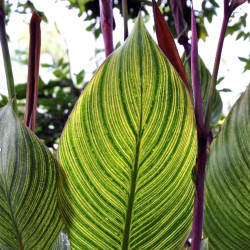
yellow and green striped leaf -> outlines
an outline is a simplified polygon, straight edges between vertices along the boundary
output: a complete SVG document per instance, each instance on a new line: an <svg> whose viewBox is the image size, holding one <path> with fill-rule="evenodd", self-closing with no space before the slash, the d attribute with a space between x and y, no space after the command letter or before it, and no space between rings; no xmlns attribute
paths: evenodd
<svg viewBox="0 0 250 250"><path fill-rule="evenodd" d="M242 96L241 96L232 109L222 127L221 131L212 144L207 166L206 170L205 187L204 233L209 239L209 245L210 249L250 249L250 188L250 126L250 111L249 107L250 101L250 86Z"/></svg>
<svg viewBox="0 0 250 250"><path fill-rule="evenodd" d="M196 151L196 129L192 103L183 83L178 75L147 32L142 20L139 16L133 30L126 42L109 57L97 72L79 99L68 121L61 137L58 155L59 162L63 168L59 181L59 201L62 215L67 228L72 249L177 249L182 246L191 228L193 197L194 192L191 176L191 170L195 163Z"/></svg>
<svg viewBox="0 0 250 250"><path fill-rule="evenodd" d="M62 222L59 216L59 211L57 207L56 188L57 180L57 174L56 170L57 164L56 160L49 151L36 137L17 117L12 109L10 102L0 110L0 249L49 249L57 238L62 228Z"/></svg>
<svg viewBox="0 0 250 250"><path fill-rule="evenodd" d="M199 67L200 71L201 87L202 92L203 108L203 114L204 114L208 97L211 80L211 73L210 73L202 59L199 56ZM215 94L214 101L212 106L212 110L211 119L212 123L216 124L219 120L221 116L223 105L222 100L220 96L219 90L215 90ZM185 56L183 56L182 59L189 83L190 88L192 93L192 86L191 75L188 63Z"/></svg>

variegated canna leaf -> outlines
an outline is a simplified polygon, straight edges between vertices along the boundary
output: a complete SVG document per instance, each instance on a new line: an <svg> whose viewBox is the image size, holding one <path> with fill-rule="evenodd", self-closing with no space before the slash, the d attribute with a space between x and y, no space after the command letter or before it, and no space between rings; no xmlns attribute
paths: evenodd
<svg viewBox="0 0 250 250"><path fill-rule="evenodd" d="M192 104L183 82L147 32L140 16L131 34L126 43L114 52L99 69L79 99L68 121L61 137L58 155L59 161L63 169L60 175L59 188L59 201L62 215L68 231L72 249L177 249L182 246L191 228L193 197L193 186L191 176L191 170L195 163L196 151L196 130Z"/></svg>
<svg viewBox="0 0 250 250"><path fill-rule="evenodd" d="M212 144L206 170L205 187L204 235L209 238L209 249L250 249L250 237L249 233L250 217L250 152L249 154L250 146L250 106L250 85L247 90L239 99L234 106L223 124L221 131Z"/></svg>
<svg viewBox="0 0 250 250"><path fill-rule="evenodd" d="M12 109L10 102L0 110L0 249L49 249L57 238L62 228L62 222L59 216L59 211L57 207L56 188L57 180L56 182L57 174L56 169L57 165L57 161L49 151L36 137L17 117Z"/></svg>

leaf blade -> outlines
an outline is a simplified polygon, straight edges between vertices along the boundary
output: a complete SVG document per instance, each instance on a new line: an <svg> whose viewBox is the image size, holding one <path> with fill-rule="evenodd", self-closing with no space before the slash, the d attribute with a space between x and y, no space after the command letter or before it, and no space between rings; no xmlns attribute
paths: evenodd
<svg viewBox="0 0 250 250"><path fill-rule="evenodd" d="M57 208L56 193L56 160L45 147L16 116L9 103L0 110L0 146L1 150L0 155L0 177L1 179L0 186L0 246L4 249L36 249L40 247L42 249L50 247L56 239L62 227L62 222L59 217L59 212Z"/></svg>
<svg viewBox="0 0 250 250"><path fill-rule="evenodd" d="M248 232L249 224L249 206L250 202L249 195L249 164L250 160L249 153L250 144L249 131L249 103L250 89L248 85L247 90L238 100L232 109L223 125L222 129L212 146L210 156L208 160L207 171L205 183L205 200L204 223L204 232L209 238L209 244L211 248L224 249L244 249L249 247L250 241Z"/></svg>
<svg viewBox="0 0 250 250"><path fill-rule="evenodd" d="M88 247L98 248L135 249L146 247L181 247L190 230L192 213L193 186L190 173L195 161L196 149L196 135L194 115L190 98L180 78L153 41L146 31L141 18L138 18L133 31L125 44L114 52L106 61L98 71L78 101L61 137L58 158L63 167L59 185L59 195L60 205L71 243L72 248L80 249Z"/></svg>

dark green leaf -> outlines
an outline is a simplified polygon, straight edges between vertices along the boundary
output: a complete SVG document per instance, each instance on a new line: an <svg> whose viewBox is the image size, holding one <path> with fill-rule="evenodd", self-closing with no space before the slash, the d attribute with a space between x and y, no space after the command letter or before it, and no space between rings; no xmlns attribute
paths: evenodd
<svg viewBox="0 0 250 250"><path fill-rule="evenodd" d="M226 119L223 125L220 133L212 143L206 169L205 188L204 232L205 237L209 237L209 246L213 249L249 249L250 243L249 231L250 219L250 185L250 171L249 167L250 159L250 135L249 131L250 117L249 109L250 97L250 86L248 86L246 92L239 98Z"/></svg>
<svg viewBox="0 0 250 250"><path fill-rule="evenodd" d="M0 248L5 249L49 249L53 244L57 238L63 226L57 207L57 194L56 190L57 184L57 161L50 152L37 138L16 116L9 102L5 107L0 110L0 207Z"/></svg>

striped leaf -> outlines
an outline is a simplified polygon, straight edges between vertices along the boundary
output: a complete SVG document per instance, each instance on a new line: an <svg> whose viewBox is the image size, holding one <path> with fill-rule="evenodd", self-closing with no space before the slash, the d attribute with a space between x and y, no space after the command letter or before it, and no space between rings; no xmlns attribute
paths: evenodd
<svg viewBox="0 0 250 250"><path fill-rule="evenodd" d="M208 238L206 238L202 240L201 245L201 249L199 250L209 250Z"/></svg>
<svg viewBox="0 0 250 250"><path fill-rule="evenodd" d="M99 69L79 99L67 123L61 138L59 147L58 158L63 167L59 184L59 199L61 210L68 232L72 249L146 249L167 248L176 249L182 246L190 230L192 217L193 191L193 186L191 178L191 170L195 163L196 149L196 130L192 104L182 81L145 29L142 19L139 17L131 34L126 43L114 52Z"/></svg>
<svg viewBox="0 0 250 250"><path fill-rule="evenodd" d="M201 87L202 92L203 108L203 114L204 114L207 101L208 97L210 84L211 80L211 75L209 71L201 58L199 56L199 67L200 71ZM219 120L222 112L223 105L222 100L220 96L219 91L216 90L215 93L214 102L212 108L211 121L216 124ZM185 63L186 57L184 56L183 55L182 59L187 76L190 85L190 89L192 90L191 77L189 66L186 60L186 62Z"/></svg>
<svg viewBox="0 0 250 250"><path fill-rule="evenodd" d="M57 240L51 249L52 250L70 250L71 248L70 249L70 244L67 234L65 232L61 232Z"/></svg>
<svg viewBox="0 0 250 250"><path fill-rule="evenodd" d="M212 249L250 249L250 197L250 155L249 151L250 147L250 131L249 127L250 121L250 111L249 107L250 101L250 85L245 93L239 99L230 112L224 124L220 133L212 144L206 172L205 187L204 234L209 238L209 247Z"/></svg>
<svg viewBox="0 0 250 250"><path fill-rule="evenodd" d="M62 228L62 223L57 206L56 189L56 180L57 176L56 171L57 164L56 160L49 151L23 123L16 116L9 102L7 105L0 110L0 248L5 250L10 249L49 249L57 238Z"/></svg>

